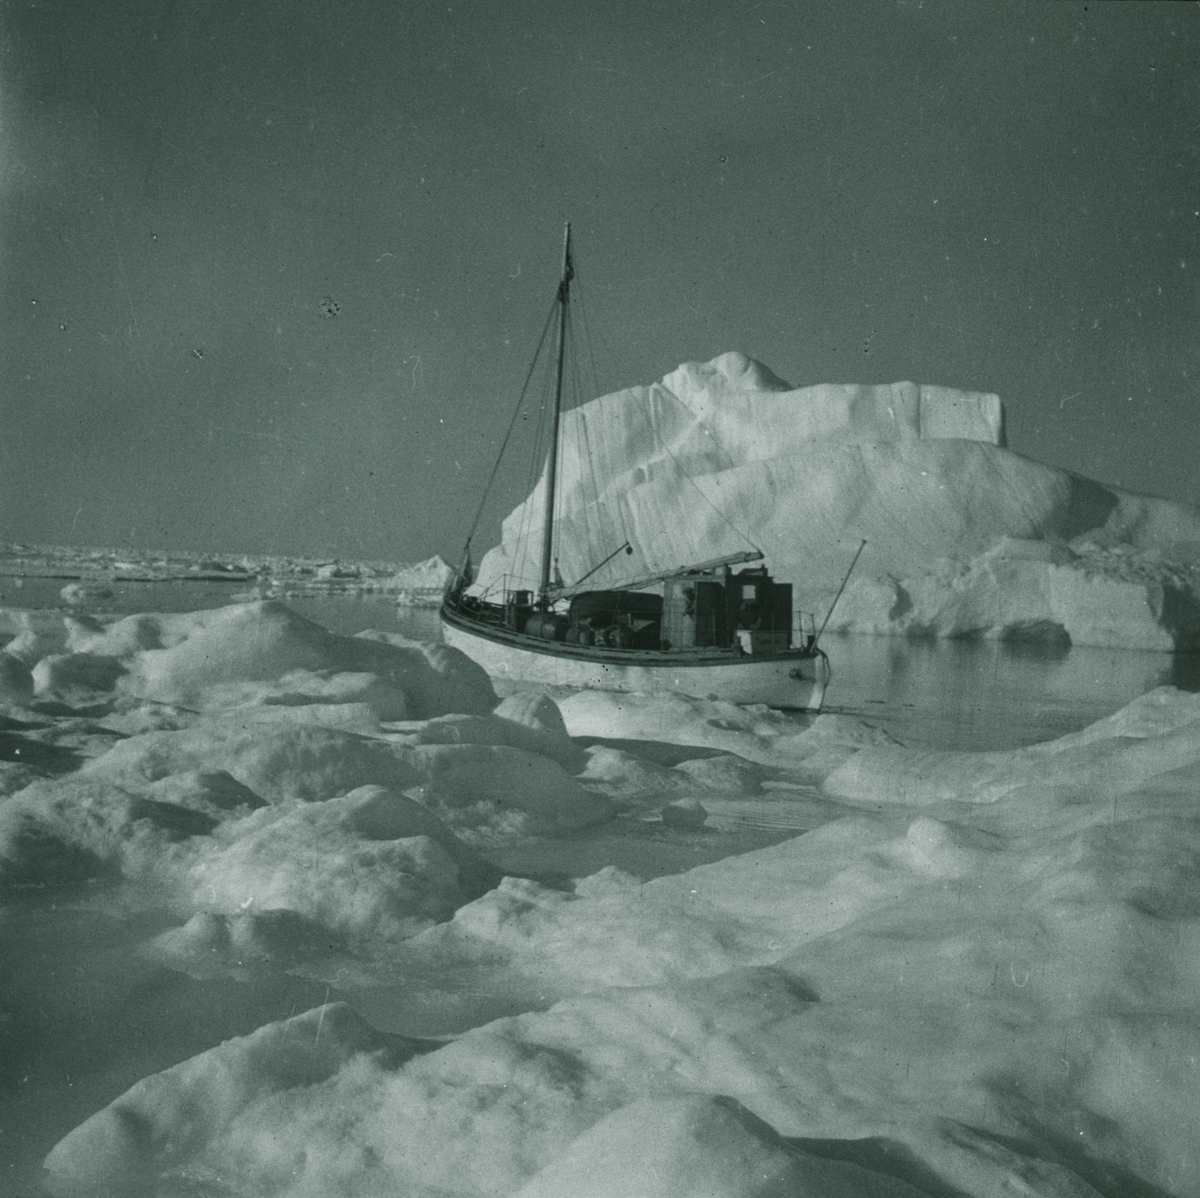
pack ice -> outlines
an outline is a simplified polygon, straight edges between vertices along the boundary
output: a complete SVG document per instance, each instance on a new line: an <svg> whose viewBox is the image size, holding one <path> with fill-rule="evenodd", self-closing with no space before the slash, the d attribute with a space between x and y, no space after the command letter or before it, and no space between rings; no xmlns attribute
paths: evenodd
<svg viewBox="0 0 1200 1198"><path fill-rule="evenodd" d="M1200 1196L1200 697L1162 688L1081 733L1011 753L953 753L912 750L847 716L808 718L668 695L518 694L500 701L485 676L457 651L380 634L340 638L271 601L188 615L98 619L5 611L3 764L0 833L3 965L0 1151L14 1193L262 1198L686 1196Z"/></svg>
<svg viewBox="0 0 1200 1198"><path fill-rule="evenodd" d="M707 363L685 363L657 383L606 395L564 414L555 551L566 583L582 578L627 539L635 554L617 558L625 578L692 564L747 549L747 531L778 578L794 583L799 608L823 614L862 538L868 546L829 627L835 630L930 636L975 636L1164 650L1200 647L1200 510L1126 492L1029 459L1005 447L1003 408L997 395L903 382L885 385L819 385L796 389L741 353L726 353ZM537 571L520 546L539 543L545 478L504 523L503 542L480 563L479 582L498 586ZM617 574L593 574L594 585L615 585Z"/></svg>

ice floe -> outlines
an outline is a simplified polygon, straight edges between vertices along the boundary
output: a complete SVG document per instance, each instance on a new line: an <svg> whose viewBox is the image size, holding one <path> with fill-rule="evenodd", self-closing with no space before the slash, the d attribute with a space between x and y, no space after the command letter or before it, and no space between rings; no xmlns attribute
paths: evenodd
<svg viewBox="0 0 1200 1198"><path fill-rule="evenodd" d="M805 717L669 695L494 693L486 678L454 651L381 636L339 638L269 602L177 617L16 619L3 727L8 768L0 811L0 935L20 945L20 921L76 910L113 921L103 984L47 939L13 977L38 964L87 997L36 1036L37 1012L61 1009L18 985L1 997L5 1054L4 1126L44 1138L45 1186L54 1196L378 1196L843 1195L1200 1195L1200 699L1161 687L1089 729L1019 751L971 753L911 749L850 716ZM317 995L195 1045L187 1016L169 1005L167 979L234 994ZM102 1029L119 1009L155 1002L156 1063L124 1077ZM93 1105L56 1124L54 1071L86 1011Z"/></svg>

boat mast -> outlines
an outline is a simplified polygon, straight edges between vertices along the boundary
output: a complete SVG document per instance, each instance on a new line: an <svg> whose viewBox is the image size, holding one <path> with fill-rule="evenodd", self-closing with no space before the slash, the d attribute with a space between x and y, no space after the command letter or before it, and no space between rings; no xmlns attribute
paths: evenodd
<svg viewBox="0 0 1200 1198"><path fill-rule="evenodd" d="M548 606L552 564L552 547L560 417L561 411L569 285L573 272L570 256L570 222L565 226L564 241L563 271L558 291L559 325L554 408L547 468L539 602Z"/></svg>

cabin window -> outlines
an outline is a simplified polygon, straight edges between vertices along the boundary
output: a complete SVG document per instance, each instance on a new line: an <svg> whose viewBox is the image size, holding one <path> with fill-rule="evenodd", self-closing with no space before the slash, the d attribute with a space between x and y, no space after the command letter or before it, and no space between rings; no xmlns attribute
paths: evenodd
<svg viewBox="0 0 1200 1198"><path fill-rule="evenodd" d="M751 584L743 584L742 589L742 601L754 601L757 596L757 589L755 585Z"/></svg>

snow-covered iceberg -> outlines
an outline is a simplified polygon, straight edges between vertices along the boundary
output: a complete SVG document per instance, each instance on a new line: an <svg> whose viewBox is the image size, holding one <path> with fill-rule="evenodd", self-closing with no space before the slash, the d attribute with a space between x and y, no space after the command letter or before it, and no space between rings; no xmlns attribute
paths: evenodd
<svg viewBox="0 0 1200 1198"><path fill-rule="evenodd" d="M627 538L634 552L619 558L621 576L630 577L744 551L753 540L778 578L795 584L799 607L823 614L861 539L868 542L859 567L829 626L834 630L923 635L1069 639L1072 643L1166 650L1200 647L1200 510L1119 490L1028 459L1005 447L1002 404L996 395L904 382L886 385L823 385L794 389L744 354L727 352L709 363L686 363L657 383L601 397L564 414L556 548L559 568L567 583L583 577ZM504 522L502 543L482 560L478 580L485 586L509 585L537 569L519 545L539 542L545 479ZM611 569L593 576L597 586L618 581Z"/></svg>

